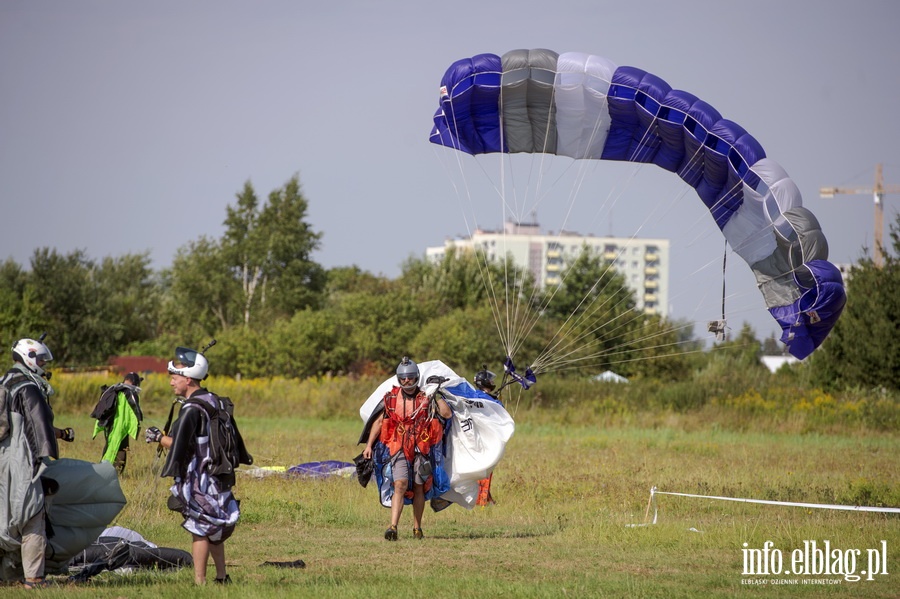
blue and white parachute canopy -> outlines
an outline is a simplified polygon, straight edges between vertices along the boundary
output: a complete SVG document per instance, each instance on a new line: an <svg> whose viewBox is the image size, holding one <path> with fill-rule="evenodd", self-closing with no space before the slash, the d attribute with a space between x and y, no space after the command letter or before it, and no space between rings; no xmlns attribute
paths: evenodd
<svg viewBox="0 0 900 599"><path fill-rule="evenodd" d="M783 329L781 340L795 357L804 359L822 343L841 315L846 299L841 274L828 260L828 244L813 213L803 207L799 189L779 164L768 158L760 143L735 122L723 118L717 110L688 92L674 89L661 78L634 67L618 67L606 58L573 52L559 54L547 49L514 50L503 55L481 54L454 62L441 80L440 101L430 138L431 142L470 154L497 153L547 153L579 159L613 160L655 164L676 174L695 190L733 250L746 261L754 273L768 309Z"/></svg>

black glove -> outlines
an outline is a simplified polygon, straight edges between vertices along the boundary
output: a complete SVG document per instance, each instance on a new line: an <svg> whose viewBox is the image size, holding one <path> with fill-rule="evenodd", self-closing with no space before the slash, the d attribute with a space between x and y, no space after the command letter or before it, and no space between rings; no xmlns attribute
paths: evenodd
<svg viewBox="0 0 900 599"><path fill-rule="evenodd" d="M437 375L432 375L426 380L426 384L432 384L434 383L439 384L443 384L451 379Z"/></svg>
<svg viewBox="0 0 900 599"><path fill-rule="evenodd" d="M159 442L163 435L162 431L156 427L152 426L147 428L145 432L145 437L146 443L150 443Z"/></svg>
<svg viewBox="0 0 900 599"><path fill-rule="evenodd" d="M75 439L75 432L73 428L69 427L68 428L62 429L60 439L66 442L73 442Z"/></svg>

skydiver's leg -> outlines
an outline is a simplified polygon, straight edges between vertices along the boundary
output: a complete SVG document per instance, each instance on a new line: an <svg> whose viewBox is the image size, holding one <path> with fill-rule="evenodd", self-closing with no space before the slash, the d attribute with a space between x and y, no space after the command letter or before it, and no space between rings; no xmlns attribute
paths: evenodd
<svg viewBox="0 0 900 599"><path fill-rule="evenodd" d="M29 520L22 529L21 554L24 573L27 582L40 580L44 577L45 569L46 534L45 527L44 510L42 510Z"/></svg>
<svg viewBox="0 0 900 599"><path fill-rule="evenodd" d="M413 486L413 508L414 528L421 529L421 525L425 507L425 499L424 484L418 484L418 483Z"/></svg>
<svg viewBox="0 0 900 599"><path fill-rule="evenodd" d="M405 494L408 488L408 481L405 479L395 480L394 487L394 493L391 502L391 526L397 526L401 516L405 501Z"/></svg>
<svg viewBox="0 0 900 599"><path fill-rule="evenodd" d="M417 454L414 462L413 493L413 508L414 528L413 532L415 538L422 538L421 526L425 505L425 495L424 486L426 481L431 475L431 464L425 456Z"/></svg>
<svg viewBox="0 0 900 599"><path fill-rule="evenodd" d="M409 464L401 451L393 461L391 470L394 481L394 491L391 500L391 527L397 527L403 510L405 499L405 494L409 486Z"/></svg>
<svg viewBox="0 0 900 599"><path fill-rule="evenodd" d="M227 573L226 571L225 552L225 548L224 541L217 543L210 543L209 550L214 562L216 570L216 577L217 581L225 581Z"/></svg>
<svg viewBox="0 0 900 599"><path fill-rule="evenodd" d="M121 442L115 458L114 466L120 474L124 471L127 459L127 451L129 447L129 438L126 436Z"/></svg>
<svg viewBox="0 0 900 599"><path fill-rule="evenodd" d="M193 534L192 555L194 564L195 578L195 584L202 585L206 583L206 572L210 550L210 544L207 538Z"/></svg>

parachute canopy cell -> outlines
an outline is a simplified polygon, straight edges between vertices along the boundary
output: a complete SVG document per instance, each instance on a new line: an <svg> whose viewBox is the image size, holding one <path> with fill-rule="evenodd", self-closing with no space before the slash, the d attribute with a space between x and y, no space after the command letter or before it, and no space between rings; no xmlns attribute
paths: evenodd
<svg viewBox="0 0 900 599"><path fill-rule="evenodd" d="M828 261L828 244L814 215L802 206L800 190L779 164L768 158L761 144L738 124L722 117L716 109L690 93L673 88L661 78L636 67L619 67L606 58L580 53L537 49L511 51L503 55L481 54L454 62L447 70L440 85L440 105L435 114L430 141L471 155L489 153L547 153L576 159L628 161L653 164L676 174L695 190L733 250L747 262L754 274L769 311L783 330L781 338L793 356L803 360L822 343L839 318L847 299L839 269Z"/></svg>

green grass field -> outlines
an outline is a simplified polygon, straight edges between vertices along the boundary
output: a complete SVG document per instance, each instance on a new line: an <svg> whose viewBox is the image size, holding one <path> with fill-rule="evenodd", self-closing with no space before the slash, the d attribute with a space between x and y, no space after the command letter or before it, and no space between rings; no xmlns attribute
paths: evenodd
<svg viewBox="0 0 900 599"><path fill-rule="evenodd" d="M425 541L411 539L411 507L404 512L397 544L382 539L389 515L371 486L364 490L353 477L316 480L273 475L261 478L240 474L235 492L242 501L242 519L226 550L233 586L194 587L191 569L123 575L106 572L85 585L55 587L43 595L66 597L380 597L384 596L489 597L897 597L900 593L900 517L896 514L849 512L657 495L658 524L645 525L651 486L665 492L825 504L900 506L900 443L895 433L848 430L841 433L785 432L770 424L725 428L710 414L636 414L623 418L561 417L559 413L524 410L517 417L517 430L494 476L495 505L470 511L454 506L439 513L425 512ZM302 410L286 410L282 417L244 403L238 406L241 429L259 466L282 466L327 459L350 461L361 449L355 444L362 422L340 410L332 420L305 417ZM180 528L180 517L164 509L168 481L151 476L156 451L142 442L133 442L128 467L121 482L129 502L115 524L134 529L158 545L190 550L189 534ZM855 549L861 552L853 571L866 570L868 550L887 549L886 573L852 583L841 576L803 575L744 575L744 548L761 550L767 541L783 556L783 569L790 569L792 553L811 540L840 550L840 563L846 571ZM89 440L94 423L85 415L58 410L57 425L76 427L78 441L62 446L63 456L96 461L102 452L103 439ZM169 400L145 401L145 426L163 423ZM275 569L262 562L305 560L306 569ZM3 596L25 592L4 587Z"/></svg>

